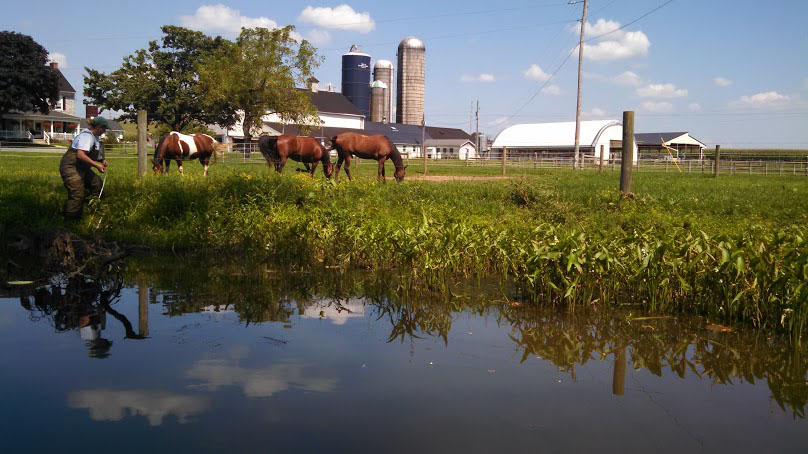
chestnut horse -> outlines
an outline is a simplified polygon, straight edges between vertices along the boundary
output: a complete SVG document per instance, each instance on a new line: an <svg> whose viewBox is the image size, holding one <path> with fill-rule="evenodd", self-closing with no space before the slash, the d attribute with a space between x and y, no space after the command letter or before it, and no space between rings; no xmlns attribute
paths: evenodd
<svg viewBox="0 0 808 454"><path fill-rule="evenodd" d="M207 176L211 154L217 162L217 155L220 145L211 136L204 134L199 134L187 135L174 131L161 138L161 140L155 150L153 161L153 172L163 174L163 162L165 162L165 172L168 173L170 165L170 160L174 159L177 163L181 175L183 171L182 163L184 159L198 159L203 166L204 170L204 175Z"/></svg>
<svg viewBox="0 0 808 454"><path fill-rule="evenodd" d="M281 174L286 162L290 158L305 165L307 172L314 176L318 162L322 162L325 178L330 178L333 171L333 165L330 160L330 153L316 138L309 136L300 136L289 134L283 134L277 137L269 136L261 136L258 141L260 151L270 166L274 165L276 171Z"/></svg>
<svg viewBox="0 0 808 454"><path fill-rule="evenodd" d="M352 156L367 159L373 159L378 161L378 178L384 181L385 177L384 163L389 158L395 166L394 176L397 181L401 181L405 178L406 167L398 150L385 135L373 135L369 136L362 134L350 132L346 132L338 135L331 140L338 154L335 179L338 179L339 171L343 162L345 162L345 171L349 179L352 179L350 172L350 165Z"/></svg>

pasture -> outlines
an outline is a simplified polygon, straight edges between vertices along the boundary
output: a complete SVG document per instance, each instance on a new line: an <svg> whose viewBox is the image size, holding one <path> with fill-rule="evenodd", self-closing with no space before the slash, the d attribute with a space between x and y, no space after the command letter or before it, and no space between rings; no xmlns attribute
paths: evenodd
<svg viewBox="0 0 808 454"><path fill-rule="evenodd" d="M440 288L451 275L503 276L520 282L529 300L557 304L590 304L597 301L664 313L682 312L707 315L727 323L740 322L801 337L808 317L808 246L806 239L808 215L808 180L803 176L723 176L716 179L700 174L645 172L634 174L635 199L620 199L617 190L619 173L521 167L509 170L510 179L474 179L501 173L499 166L465 166L430 162L429 175L458 176L466 180L438 182L418 181L422 161L410 161L405 182L376 183L376 162L361 161L355 169L353 183L342 177L338 183L297 173L291 164L280 177L265 164L245 163L231 156L212 166L206 179L198 162L186 163L186 175L136 177L136 160L130 156L109 156L109 173L102 201L92 203L80 223L65 223L58 214L66 195L58 173L59 153L0 153L0 233L4 239L61 229L180 253L252 255L297 269L319 266L378 269L407 275Z"/></svg>

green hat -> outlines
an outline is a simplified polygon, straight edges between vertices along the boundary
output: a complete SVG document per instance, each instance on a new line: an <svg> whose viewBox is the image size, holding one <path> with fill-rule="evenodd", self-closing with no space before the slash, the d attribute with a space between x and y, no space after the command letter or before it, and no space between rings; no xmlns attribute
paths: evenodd
<svg viewBox="0 0 808 454"><path fill-rule="evenodd" d="M99 116L96 116L91 118L91 122L90 122L92 127L102 126L106 129L109 129L109 125L107 120L103 117Z"/></svg>

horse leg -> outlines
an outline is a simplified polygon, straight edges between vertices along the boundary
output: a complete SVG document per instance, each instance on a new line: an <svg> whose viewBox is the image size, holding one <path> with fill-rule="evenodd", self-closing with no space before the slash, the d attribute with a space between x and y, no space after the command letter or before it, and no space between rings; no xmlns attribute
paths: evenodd
<svg viewBox="0 0 808 454"><path fill-rule="evenodd" d="M281 157L280 160L277 165L277 172L281 174L282 174L287 158L285 157Z"/></svg>
<svg viewBox="0 0 808 454"><path fill-rule="evenodd" d="M315 171L318 164L316 161L312 163L309 171L309 164L307 163L305 163L307 170L310 173L311 177L314 177Z"/></svg>
<svg viewBox="0 0 808 454"><path fill-rule="evenodd" d="M164 159L163 161L165 165L165 173L168 174L169 174L170 162L172 162L168 159Z"/></svg>
<svg viewBox="0 0 808 454"><path fill-rule="evenodd" d="M352 178L350 170L351 165L352 157L350 153L348 153L345 158L345 172L349 179L349 181L352 181Z"/></svg>
<svg viewBox="0 0 808 454"><path fill-rule="evenodd" d="M344 156L340 153L338 153L338 160L337 160L335 172L334 177L335 181L338 180L338 177L340 169L344 161Z"/></svg>
<svg viewBox="0 0 808 454"><path fill-rule="evenodd" d="M203 167L204 176L208 176L208 172L210 156L209 155L204 157L202 156L199 157L199 160Z"/></svg>
<svg viewBox="0 0 808 454"><path fill-rule="evenodd" d="M182 164L184 162L180 159L176 159L176 160L179 170L180 175L184 175L184 172Z"/></svg>

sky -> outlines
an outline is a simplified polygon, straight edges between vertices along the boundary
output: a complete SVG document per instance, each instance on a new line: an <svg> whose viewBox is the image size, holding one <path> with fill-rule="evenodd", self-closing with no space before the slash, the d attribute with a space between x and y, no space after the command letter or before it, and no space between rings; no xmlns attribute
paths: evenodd
<svg viewBox="0 0 808 454"><path fill-rule="evenodd" d="M471 104L480 101L479 130L492 138L509 124L575 121L578 55L576 50L583 4L558 0L482 1L440 1L408 0L404 2L246 1L142 1L136 2L105 2L103 7L67 2L39 1L35 12L25 2L9 2L0 18L0 28L30 35L47 49L77 91L78 115L83 115L82 96L84 66L109 73L120 66L122 58L161 36L160 25L178 25L233 39L243 27L294 25L299 35L313 43L325 61L314 71L322 87L330 83L339 91L341 57L354 43L375 59L396 60L397 44L407 36L418 36L426 43L426 123L469 130ZM635 110L635 132L685 131L711 146L750 148L808 148L808 1L802 0L590 0L586 19L583 70L583 119L622 119L622 111Z"/></svg>

